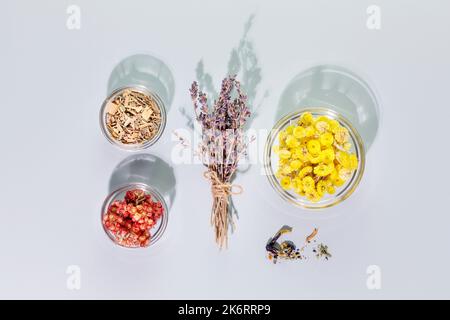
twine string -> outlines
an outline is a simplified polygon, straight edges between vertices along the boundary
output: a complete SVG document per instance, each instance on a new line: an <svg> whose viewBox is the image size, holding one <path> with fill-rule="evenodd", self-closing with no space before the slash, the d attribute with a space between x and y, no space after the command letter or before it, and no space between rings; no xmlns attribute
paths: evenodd
<svg viewBox="0 0 450 320"><path fill-rule="evenodd" d="M203 176L211 182L211 189L214 199L213 208L211 214L211 223L215 229L216 241L221 250L223 246L227 247L227 242L228 226L230 222L230 218L228 214L229 203L231 195L240 195L243 191L242 186L228 183L221 181L216 172L214 171L206 171ZM234 223L231 218L231 224L234 225Z"/></svg>
<svg viewBox="0 0 450 320"><path fill-rule="evenodd" d="M210 180L212 185L211 186L212 193L214 197L223 198L227 197L231 195L238 195L243 193L243 187L239 185L222 182L219 178L216 172L212 171L208 171L204 172L204 177L209 180Z"/></svg>

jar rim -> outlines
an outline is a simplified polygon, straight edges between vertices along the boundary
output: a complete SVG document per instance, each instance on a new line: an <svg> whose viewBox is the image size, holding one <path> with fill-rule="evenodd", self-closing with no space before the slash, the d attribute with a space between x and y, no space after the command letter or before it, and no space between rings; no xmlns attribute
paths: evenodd
<svg viewBox="0 0 450 320"><path fill-rule="evenodd" d="M157 142L161 137L165 129L167 118L166 110L165 105L163 101L157 93L142 85L125 85L117 88L110 93L104 100L100 109L99 117L101 130L104 136L110 143L119 148L123 150L130 151L140 151L145 149L151 146ZM128 89L131 90L136 91L151 97L156 103L156 104L160 110L161 118L161 123L158 129L158 131L154 137L142 143L136 144L125 144L113 138L107 128L106 123L106 107L109 101L121 92Z"/></svg>
<svg viewBox="0 0 450 320"><path fill-rule="evenodd" d="M110 193L105 199L102 206L100 219L103 229L110 240L116 245L123 248L128 249L143 249L148 248L155 244L163 235L167 227L168 223L169 216L168 207L164 198L160 192L153 187L148 185L144 183L128 183L118 188ZM161 216L159 225L154 233L151 234L150 242L148 246L142 247L130 247L122 245L118 243L115 237L105 226L103 222L103 218L111 204L116 200L119 195L127 191L136 189L139 189L149 194L158 201L162 204L164 210L162 216Z"/></svg>
<svg viewBox="0 0 450 320"><path fill-rule="evenodd" d="M356 129L347 118L343 116L339 113L331 109L323 107L310 107L303 108L287 114L277 121L267 138L264 150L263 166L268 180L272 188L286 201L293 204L298 207L315 210L328 208L336 205L342 202L352 195L358 186L362 178L365 168L365 148L364 143L360 135ZM289 124L300 117L304 112L309 112L315 115L324 115L336 120L342 125L348 129L353 143L358 160L358 167L354 172L351 178L329 199L317 202L312 202L304 198L287 191L283 189L275 175L272 165L272 155L274 143L280 131Z"/></svg>

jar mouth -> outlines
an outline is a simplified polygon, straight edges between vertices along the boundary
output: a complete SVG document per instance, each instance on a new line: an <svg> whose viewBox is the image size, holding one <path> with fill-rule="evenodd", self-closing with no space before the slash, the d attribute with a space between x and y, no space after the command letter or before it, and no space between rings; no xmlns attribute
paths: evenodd
<svg viewBox="0 0 450 320"><path fill-rule="evenodd" d="M163 101L158 94L145 87L141 85L133 85L131 86L124 86L116 89L110 94L106 97L102 104L100 111L100 125L102 132L105 137L110 143L123 150L132 151L139 151L147 148L151 146L157 142L161 137L166 125L166 111L165 106ZM157 132L152 138L142 143L136 144L126 144L119 141L112 137L107 127L106 122L106 114L107 112L106 107L109 101L113 99L124 90L133 90L148 96L152 98L156 103L160 111L161 117L161 122Z"/></svg>
<svg viewBox="0 0 450 320"><path fill-rule="evenodd" d="M358 132L349 120L333 110L321 107L310 107L293 112L288 114L283 117L275 124L268 137L265 144L263 166L269 182L273 189L286 201L296 206L308 209L322 209L334 206L340 203L346 199L355 191L361 180L364 172L365 164L365 149L363 141ZM353 173L350 179L347 180L345 184L337 189L335 194L326 196L317 202L312 202L292 191L284 190L275 175L278 157L273 151L274 144L277 140L278 134L289 125L297 121L304 112L309 112L314 116L326 116L339 122L341 126L345 127L349 132L352 145L351 151L355 153L358 159L358 167Z"/></svg>
<svg viewBox="0 0 450 320"><path fill-rule="evenodd" d="M123 248L130 249L143 249L148 248L154 245L157 241L161 239L166 229L168 222L168 208L166 203L162 195L154 188L146 184L140 183L132 183L123 186L117 189L109 194L104 201L102 208L101 215L101 223L104 231L110 240L115 244ZM103 218L107 212L111 204L116 200L122 200L124 197L126 192L135 189L141 190L151 195L153 200L159 201L162 205L164 210L162 215L155 226L150 230L151 234L150 242L148 246L143 247L135 246L127 246L120 244L117 240L115 236L111 231L106 228L103 222Z"/></svg>

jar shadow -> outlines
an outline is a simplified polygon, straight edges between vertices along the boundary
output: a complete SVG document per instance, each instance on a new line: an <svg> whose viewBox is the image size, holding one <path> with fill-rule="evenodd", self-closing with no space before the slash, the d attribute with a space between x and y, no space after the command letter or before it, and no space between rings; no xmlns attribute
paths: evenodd
<svg viewBox="0 0 450 320"><path fill-rule="evenodd" d="M349 120L356 128L360 134L365 144L366 151L368 151L374 140L377 134L380 118L380 111L379 100L374 92L367 82L351 71L339 66L331 65L318 65L304 71L299 74L292 79L282 93L275 117L275 122L288 113L311 107L327 107L341 114Z"/></svg>
<svg viewBox="0 0 450 320"><path fill-rule="evenodd" d="M138 154L127 157L114 168L114 169L109 182L109 191L110 193L127 184L132 183L143 183L157 189L163 197L169 209L172 207L176 194L176 179L174 173L174 169L166 162L162 159L152 154Z"/></svg>
<svg viewBox="0 0 450 320"><path fill-rule="evenodd" d="M229 75L236 75L241 84L241 89L247 94L247 101L251 114L246 123L244 129L250 129L254 120L260 115L262 106L270 94L269 90L261 91L261 83L263 79L262 68L253 39L250 35L256 15L252 13L247 19L243 26L243 32L236 45L233 46L230 51L226 74ZM213 74L206 69L203 58L199 60L195 69L196 79L200 89L207 95L209 102L217 101L219 95L216 86L220 83L215 83ZM181 107L178 109L186 120L186 126L194 131L194 125L195 119L191 108ZM245 157L245 165L242 160L239 164L237 171L241 174L249 172L252 166L247 155Z"/></svg>
<svg viewBox="0 0 450 320"><path fill-rule="evenodd" d="M237 44L231 49L227 69L227 75L236 75L240 81L242 89L247 96L247 102L252 114L245 124L245 128L250 128L253 121L259 114L264 101L269 95L269 91L265 90L260 97L258 94L261 91L260 86L262 79L262 69L253 40L249 35L254 23L255 14L251 14L248 18L244 25L242 35ZM216 90L212 74L205 70L203 58L197 64L196 71L196 80L199 84L199 88L207 94L211 101L216 101L220 93Z"/></svg>
<svg viewBox="0 0 450 320"><path fill-rule="evenodd" d="M143 86L157 94L163 101L166 107L167 111L169 111L174 95L175 83L172 73L167 65L160 59L148 54L136 54L125 58L115 66L108 80L107 95L111 94L115 90L124 86L137 85Z"/></svg>

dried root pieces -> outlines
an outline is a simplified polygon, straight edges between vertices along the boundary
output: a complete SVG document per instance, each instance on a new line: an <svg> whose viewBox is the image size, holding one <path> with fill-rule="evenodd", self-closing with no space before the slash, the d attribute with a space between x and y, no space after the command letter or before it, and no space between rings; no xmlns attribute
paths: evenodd
<svg viewBox="0 0 450 320"><path fill-rule="evenodd" d="M154 138L157 134L161 125L161 110L155 100L150 96L138 91L130 89L125 89L117 94L107 103L106 110L106 126L112 138L124 144L142 144Z"/></svg>

